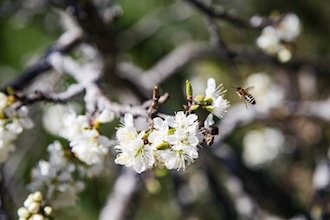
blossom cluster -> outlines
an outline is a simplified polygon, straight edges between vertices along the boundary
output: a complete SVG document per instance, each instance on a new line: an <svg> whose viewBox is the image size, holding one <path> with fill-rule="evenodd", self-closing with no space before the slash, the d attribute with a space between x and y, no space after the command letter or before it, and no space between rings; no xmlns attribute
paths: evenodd
<svg viewBox="0 0 330 220"><path fill-rule="evenodd" d="M18 108L13 107L14 102L13 98L4 94L0 92L0 150L0 162L4 162L8 157L9 153L13 151L15 148L14 142L17 138L19 134L23 132L25 129L29 129L33 127L33 122L28 116L28 109L25 105Z"/></svg>
<svg viewBox="0 0 330 220"><path fill-rule="evenodd" d="M76 179L77 175L78 174L82 173L79 167L73 163L69 161L64 152L61 144L57 141L49 145L47 149L49 154L49 161L40 160L38 164L32 171L32 181L29 186L30 191L43 191L46 198L54 208L61 207L65 207L74 205L77 198L77 194L84 189L84 183Z"/></svg>
<svg viewBox="0 0 330 220"><path fill-rule="evenodd" d="M46 120L44 120L47 128L53 133L62 137L66 139L70 142L70 146L72 151L78 159L89 165L98 164L102 163L104 156L108 153L111 142L106 136L101 135L96 126L92 126L89 119L86 115L79 115L74 111L72 107L68 106L57 105L52 108L45 116ZM95 120L94 124L97 125L101 123L109 122L113 120L114 114L110 111L106 109Z"/></svg>
<svg viewBox="0 0 330 220"><path fill-rule="evenodd" d="M279 22L275 22L274 24L264 27L262 31L261 36L258 37L256 42L258 46L266 53L272 55L277 55L278 59L282 62L286 62L290 60L292 55L290 49L285 43L292 43L297 37L300 33L301 26L299 19L297 15L293 13L289 13L280 18Z"/></svg>
<svg viewBox="0 0 330 220"><path fill-rule="evenodd" d="M136 172L140 173L157 165L161 167L165 166L168 169L184 169L186 165L192 163L198 156L197 146L202 140L202 136L198 128L198 116L195 114L186 115L182 110L174 116L168 116L164 119L157 117L153 119L154 129L149 133L142 131L138 132L134 126L132 115L126 113L123 126L117 130L117 137L120 144L114 147L120 152L114 162L129 167L133 167Z"/></svg>
<svg viewBox="0 0 330 220"><path fill-rule="evenodd" d="M203 140L203 134L200 128L200 121L197 114L191 112L200 108L205 109L210 113L204 123L204 127L209 127L214 124L213 117L223 118L229 106L229 102L223 98L224 92L221 85L217 87L214 79L210 78L204 95L199 95L195 97L190 108L190 113L182 111L177 112L174 116L166 116L162 118L158 117L153 118L153 128L149 131L137 131L134 125L133 116L127 113L124 118L123 126L118 129L116 135L119 143L115 148L119 153L115 159L115 163L131 167L138 173L143 172L155 166L160 167L164 167L170 170L175 169L179 170L194 162L198 157L198 146ZM192 97L192 91L189 82L187 88L187 97Z"/></svg>
<svg viewBox="0 0 330 220"><path fill-rule="evenodd" d="M52 209L52 207L47 205L44 206L42 203L43 201L43 195L41 192L37 191L34 193L29 194L27 198L24 202L22 207L21 207L17 210L18 218L20 220L30 220L28 219L37 220L44 220L51 219Z"/></svg>

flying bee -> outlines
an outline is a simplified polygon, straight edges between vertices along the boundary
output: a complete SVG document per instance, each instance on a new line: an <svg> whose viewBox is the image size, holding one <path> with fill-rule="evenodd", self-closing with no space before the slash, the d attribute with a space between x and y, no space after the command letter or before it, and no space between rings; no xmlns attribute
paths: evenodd
<svg viewBox="0 0 330 220"><path fill-rule="evenodd" d="M254 98L250 93L249 95L249 90L253 89L254 87L252 86L250 87L245 88L239 87L235 88L236 90L237 95L239 96L240 100L243 100L246 106L246 108L248 108L247 106L247 102L253 105L257 104L256 103L255 99Z"/></svg>

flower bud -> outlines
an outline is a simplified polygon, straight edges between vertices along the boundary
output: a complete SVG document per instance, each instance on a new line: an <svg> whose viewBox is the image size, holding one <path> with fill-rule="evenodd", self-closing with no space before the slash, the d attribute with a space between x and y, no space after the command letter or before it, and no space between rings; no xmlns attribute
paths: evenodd
<svg viewBox="0 0 330 220"><path fill-rule="evenodd" d="M33 200L36 201L42 201L43 197L42 193L39 191L38 191L34 193L33 196Z"/></svg>
<svg viewBox="0 0 330 220"><path fill-rule="evenodd" d="M170 130L169 128L168 134L170 135L175 133L176 129L175 128L171 128Z"/></svg>
<svg viewBox="0 0 330 220"><path fill-rule="evenodd" d="M210 98L206 98L203 100L205 105L212 105L214 100L213 99L212 97L208 97Z"/></svg>
<svg viewBox="0 0 330 220"><path fill-rule="evenodd" d="M32 202L27 208L27 210L31 213L37 213L39 211L40 207L40 203L36 202Z"/></svg>
<svg viewBox="0 0 330 220"><path fill-rule="evenodd" d="M205 97L205 95L198 95L194 98L195 100L195 101L199 103L203 103L203 101Z"/></svg>
<svg viewBox="0 0 330 220"><path fill-rule="evenodd" d="M44 220L45 219L43 215L39 214L33 214L30 219L33 220Z"/></svg>
<svg viewBox="0 0 330 220"><path fill-rule="evenodd" d="M186 80L185 84L186 82L186 96L187 100L192 100L193 92L192 87L190 81Z"/></svg>
<svg viewBox="0 0 330 220"><path fill-rule="evenodd" d="M51 215L53 211L52 207L48 206L46 206L45 205L44 210L45 215L51 216L49 215Z"/></svg>
<svg viewBox="0 0 330 220"><path fill-rule="evenodd" d="M170 148L170 144L166 142L163 142L157 146L156 147L157 150L165 150Z"/></svg>
<svg viewBox="0 0 330 220"><path fill-rule="evenodd" d="M24 202L23 204L26 208L27 207L34 201L32 192L31 194L29 194L27 198Z"/></svg>
<svg viewBox="0 0 330 220"><path fill-rule="evenodd" d="M29 217L30 213L25 207L20 207L17 211L17 213L20 219L21 218L25 218Z"/></svg>
<svg viewBox="0 0 330 220"><path fill-rule="evenodd" d="M210 112L211 113L213 113L214 109L214 107L212 106L206 106L206 110Z"/></svg>
<svg viewBox="0 0 330 220"><path fill-rule="evenodd" d="M190 110L194 111L198 109L199 107L199 105L191 105L190 108Z"/></svg>

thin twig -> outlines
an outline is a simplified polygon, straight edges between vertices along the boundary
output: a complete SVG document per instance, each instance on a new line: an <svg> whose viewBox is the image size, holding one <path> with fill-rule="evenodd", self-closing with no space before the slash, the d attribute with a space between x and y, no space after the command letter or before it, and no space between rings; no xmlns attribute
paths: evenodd
<svg viewBox="0 0 330 220"><path fill-rule="evenodd" d="M199 10L204 13L210 16L211 17L216 18L227 21L239 27L244 28L251 28L251 26L249 23L235 15L227 12L228 11L222 10L215 10L210 7L200 0L185 0L189 3L193 5Z"/></svg>

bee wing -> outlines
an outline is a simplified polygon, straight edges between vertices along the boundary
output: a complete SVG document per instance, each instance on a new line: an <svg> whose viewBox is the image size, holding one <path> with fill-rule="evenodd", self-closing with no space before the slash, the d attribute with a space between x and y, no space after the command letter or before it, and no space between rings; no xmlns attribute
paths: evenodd
<svg viewBox="0 0 330 220"><path fill-rule="evenodd" d="M254 89L254 86L251 86L244 89L247 91Z"/></svg>

